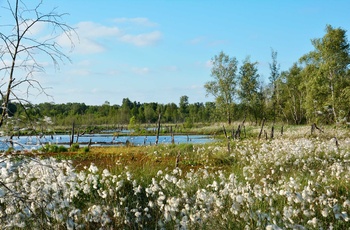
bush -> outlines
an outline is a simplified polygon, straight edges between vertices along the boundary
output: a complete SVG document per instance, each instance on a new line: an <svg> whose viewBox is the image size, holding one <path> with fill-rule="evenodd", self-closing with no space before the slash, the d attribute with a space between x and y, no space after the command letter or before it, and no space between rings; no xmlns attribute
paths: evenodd
<svg viewBox="0 0 350 230"><path fill-rule="evenodd" d="M62 146L53 145L49 144L47 144L41 148L40 149L41 152L48 153L57 153L66 152L69 150L66 147Z"/></svg>
<svg viewBox="0 0 350 230"><path fill-rule="evenodd" d="M79 150L80 147L78 143L75 143L71 145L70 150L71 151L75 151Z"/></svg>
<svg viewBox="0 0 350 230"><path fill-rule="evenodd" d="M80 152L84 153L88 153L90 150L88 146L83 147L81 150L80 148Z"/></svg>
<svg viewBox="0 0 350 230"><path fill-rule="evenodd" d="M62 145L58 147L58 152L60 153L69 151L68 150L64 145L63 147Z"/></svg>

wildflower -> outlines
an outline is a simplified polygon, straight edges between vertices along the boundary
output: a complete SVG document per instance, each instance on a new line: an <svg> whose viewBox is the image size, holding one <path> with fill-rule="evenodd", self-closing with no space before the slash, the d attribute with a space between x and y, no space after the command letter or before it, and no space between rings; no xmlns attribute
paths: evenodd
<svg viewBox="0 0 350 230"><path fill-rule="evenodd" d="M274 224L270 225L268 225L266 226L266 230L281 230L283 229Z"/></svg>
<svg viewBox="0 0 350 230"><path fill-rule="evenodd" d="M126 171L127 180L131 181L132 177L131 173L128 171L127 173Z"/></svg>
<svg viewBox="0 0 350 230"><path fill-rule="evenodd" d="M350 201L348 200L347 200L343 202L343 207L345 208L350 207Z"/></svg>
<svg viewBox="0 0 350 230"><path fill-rule="evenodd" d="M243 197L241 195L237 195L239 196L236 196L236 200L239 204L243 203Z"/></svg>
<svg viewBox="0 0 350 230"><path fill-rule="evenodd" d="M329 209L325 208L321 211L321 213L323 217L327 217L328 215L328 210Z"/></svg>
<svg viewBox="0 0 350 230"><path fill-rule="evenodd" d="M152 208L154 207L154 203L151 201L149 201L148 204L149 207Z"/></svg>
<svg viewBox="0 0 350 230"><path fill-rule="evenodd" d="M164 171L160 170L157 172L157 176L159 176L163 174L163 172Z"/></svg>
<svg viewBox="0 0 350 230"><path fill-rule="evenodd" d="M134 214L136 218L137 218L141 217L142 213L138 211L136 211L135 214Z"/></svg>
<svg viewBox="0 0 350 230"><path fill-rule="evenodd" d="M318 221L316 217L314 217L314 218L308 221L307 224L312 225L315 229L317 226Z"/></svg>
<svg viewBox="0 0 350 230"><path fill-rule="evenodd" d="M110 171L109 173L108 169L104 169L102 175L103 177L107 177L111 176Z"/></svg>
<svg viewBox="0 0 350 230"><path fill-rule="evenodd" d="M98 168L93 164L91 164L89 168L89 170L90 172L95 174L96 173L98 172Z"/></svg>

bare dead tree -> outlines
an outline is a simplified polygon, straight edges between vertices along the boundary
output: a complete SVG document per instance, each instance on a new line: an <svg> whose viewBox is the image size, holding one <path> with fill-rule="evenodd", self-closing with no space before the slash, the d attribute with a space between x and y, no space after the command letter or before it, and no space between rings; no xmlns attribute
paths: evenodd
<svg viewBox="0 0 350 230"><path fill-rule="evenodd" d="M40 94L48 95L38 79L36 74L40 72L45 72L45 68L39 57L51 60L55 68L59 69L59 64L69 60L70 63L70 58L64 53L62 47L58 44L57 39L63 36L69 40L72 48L74 47L72 39L76 34L74 29L63 21L63 17L68 14L58 14L55 7L51 12L45 13L41 12L43 1L39 1L35 6L28 6L28 4L33 4L33 2L24 3L24 1L18 0L13 1L7 0L6 6L0 9L2 17L7 16L6 24L0 25L0 90L1 102L0 127L4 124L9 112L8 108L10 102L17 102L24 108L26 108L25 104L30 104L28 99L31 94L32 90L35 90ZM39 28L45 28L46 34L39 36L37 32Z"/></svg>
<svg viewBox="0 0 350 230"><path fill-rule="evenodd" d="M159 112L158 120L157 125L158 123L157 130L156 140L155 144L158 145L159 139L160 130L161 126L160 123L161 125L161 118L162 114L160 113Z"/></svg>

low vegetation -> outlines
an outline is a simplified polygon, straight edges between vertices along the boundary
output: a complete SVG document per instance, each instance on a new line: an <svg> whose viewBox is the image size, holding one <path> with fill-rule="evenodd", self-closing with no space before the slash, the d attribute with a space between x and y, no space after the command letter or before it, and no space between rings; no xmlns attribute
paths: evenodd
<svg viewBox="0 0 350 230"><path fill-rule="evenodd" d="M350 225L350 146L349 131L345 129L324 128L322 132L318 132L311 135L309 127L288 127L282 135L276 135L274 139L256 138L257 130L254 138L222 140L216 143L197 145L190 144L126 147L91 148L87 151L82 151L83 147L79 147L74 151L49 153L13 154L4 153L1 157L0 188L0 228L19 228L116 229L211 229L216 228L233 229L347 229Z"/></svg>

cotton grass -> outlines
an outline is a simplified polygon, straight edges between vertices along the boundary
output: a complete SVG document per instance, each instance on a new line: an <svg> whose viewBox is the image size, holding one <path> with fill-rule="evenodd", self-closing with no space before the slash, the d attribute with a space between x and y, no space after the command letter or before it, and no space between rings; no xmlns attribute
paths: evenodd
<svg viewBox="0 0 350 230"><path fill-rule="evenodd" d="M116 174L92 164L84 170L78 170L72 166L72 162L63 160L59 161L53 158L44 159L5 155L1 156L0 187L0 228L85 229L209 229L217 228L240 229L347 229L350 225L350 185L350 139L342 138L340 147L336 147L333 138L307 138L298 136L294 138L278 138L269 141L247 140L232 143L230 154L224 145L194 147L192 153L182 153L182 159L191 160L195 153L195 160L202 159L207 165L184 171L180 168L164 168L147 181L141 176L136 176L128 167ZM211 162L216 155L227 155L235 161L231 166L221 168Z"/></svg>

